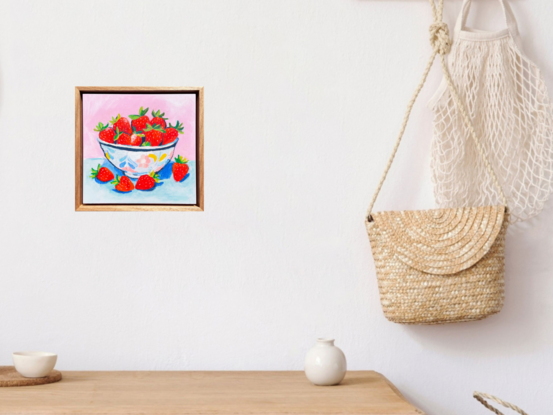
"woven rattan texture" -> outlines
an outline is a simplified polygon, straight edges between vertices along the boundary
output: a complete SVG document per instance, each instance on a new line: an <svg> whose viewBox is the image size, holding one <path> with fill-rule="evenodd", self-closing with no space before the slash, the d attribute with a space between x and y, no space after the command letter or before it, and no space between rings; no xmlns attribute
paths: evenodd
<svg viewBox="0 0 553 415"><path fill-rule="evenodd" d="M373 214L373 221L367 220L366 224L374 259L382 307L386 318L395 323L410 324L438 324L478 320L499 312L504 303L504 249L508 218L504 206L484 206L480 207L420 211L378 212Z"/></svg>
<svg viewBox="0 0 553 415"><path fill-rule="evenodd" d="M62 374L56 370L52 370L48 376L39 378L30 378L24 377L17 372L13 366L0 366L0 387L9 387L32 386L48 384L57 382L62 379Z"/></svg>

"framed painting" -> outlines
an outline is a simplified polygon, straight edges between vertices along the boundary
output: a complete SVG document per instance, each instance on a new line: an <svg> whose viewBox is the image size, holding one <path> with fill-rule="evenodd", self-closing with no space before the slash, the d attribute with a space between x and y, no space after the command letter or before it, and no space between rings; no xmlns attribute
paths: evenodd
<svg viewBox="0 0 553 415"><path fill-rule="evenodd" d="M203 87L76 87L75 188L76 211L204 211L203 169Z"/></svg>

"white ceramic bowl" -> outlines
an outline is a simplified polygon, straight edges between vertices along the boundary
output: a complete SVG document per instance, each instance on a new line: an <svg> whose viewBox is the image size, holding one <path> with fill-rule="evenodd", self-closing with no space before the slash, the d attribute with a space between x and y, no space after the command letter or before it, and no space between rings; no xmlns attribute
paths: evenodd
<svg viewBox="0 0 553 415"><path fill-rule="evenodd" d="M15 368L22 376L30 378L46 377L53 369L57 360L57 355L52 353L44 352L32 351L30 352L15 352L12 356Z"/></svg>
<svg viewBox="0 0 553 415"><path fill-rule="evenodd" d="M137 178L143 175L147 175L152 171L157 172L167 165L173 157L176 144L178 143L178 138L173 142L169 144L156 147L140 147L107 143L97 138L107 160L115 167L123 171L125 175L133 178Z"/></svg>

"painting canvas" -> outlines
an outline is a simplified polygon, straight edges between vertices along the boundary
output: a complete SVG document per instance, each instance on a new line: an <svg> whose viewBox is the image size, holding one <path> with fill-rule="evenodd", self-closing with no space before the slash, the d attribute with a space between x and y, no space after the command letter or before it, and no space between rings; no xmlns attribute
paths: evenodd
<svg viewBox="0 0 553 415"><path fill-rule="evenodd" d="M146 91L86 91L81 89L79 95L81 111L80 135L77 139L81 152L76 156L81 158L81 179L78 184L81 190L79 206L199 206L200 193L199 172L202 166L198 164L199 145L198 104L199 94L194 91L173 91L168 92Z"/></svg>

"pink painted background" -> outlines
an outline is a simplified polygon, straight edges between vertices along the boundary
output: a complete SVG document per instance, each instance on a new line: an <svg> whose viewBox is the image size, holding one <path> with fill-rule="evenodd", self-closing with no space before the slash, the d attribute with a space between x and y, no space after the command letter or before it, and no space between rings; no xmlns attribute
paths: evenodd
<svg viewBox="0 0 553 415"><path fill-rule="evenodd" d="M149 108L147 116L151 119L151 110L161 110L165 115L167 125L175 125L177 120L184 126L183 133L179 135L179 141L176 147L175 155L181 155L189 160L195 160L196 148L196 98L195 94L85 94L83 96L83 158L89 158L104 157L103 153L97 141L98 133L93 130L100 122L105 124L118 114L128 118L132 114L138 114L140 107Z"/></svg>

